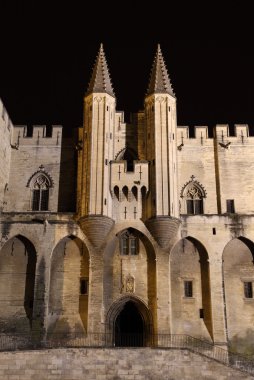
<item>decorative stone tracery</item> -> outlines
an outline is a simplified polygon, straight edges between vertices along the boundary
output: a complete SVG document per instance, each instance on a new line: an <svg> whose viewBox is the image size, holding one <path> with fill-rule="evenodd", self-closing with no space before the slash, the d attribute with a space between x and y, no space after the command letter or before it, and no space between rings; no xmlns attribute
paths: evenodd
<svg viewBox="0 0 254 380"><path fill-rule="evenodd" d="M196 180L194 175L191 175L191 180L186 183L182 188L181 191L180 196L183 200L181 210L183 210L182 214L183 213L190 214L202 214L204 213L204 209L203 200L207 195L206 191L201 183L200 183Z"/></svg>

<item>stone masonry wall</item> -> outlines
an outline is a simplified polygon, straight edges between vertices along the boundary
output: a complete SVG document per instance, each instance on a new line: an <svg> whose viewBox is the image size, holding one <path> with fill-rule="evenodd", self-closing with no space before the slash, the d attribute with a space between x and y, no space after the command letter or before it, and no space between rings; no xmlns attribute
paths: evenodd
<svg viewBox="0 0 254 380"><path fill-rule="evenodd" d="M10 352L0 353L0 378L7 380L43 380L47 379L52 380L108 380L119 380L123 379L146 380L186 380L193 379L226 380L239 380L243 379L248 380L254 379L254 377L236 370L227 367L217 362L195 354L185 350L168 350L144 348L145 349L58 349L43 351Z"/></svg>
<svg viewBox="0 0 254 380"><path fill-rule="evenodd" d="M204 200L204 214L214 214L227 212L226 204L226 200L234 200L235 208L235 213L246 214L253 214L254 206L253 200L254 196L253 179L250 174L253 170L254 164L254 140L253 136L249 136L249 129L247 125L243 124L241 125L235 125L235 131L234 136L229 136L229 129L228 125L217 125L214 129L214 138L208 138L208 127L204 126L199 126L195 127L195 138L189 138L189 127L178 126L177 130L178 186L179 197L184 186L190 179L193 174L196 180L203 186L207 194ZM180 214L186 214L186 210L184 201L180 199L181 203L181 209Z"/></svg>
<svg viewBox="0 0 254 380"><path fill-rule="evenodd" d="M31 211L32 207L31 201L32 197L32 192L29 186L29 181L34 174L40 170L40 166L43 165L46 174L49 175L53 182L53 186L49 190L49 207L50 211L57 211L58 207L58 201L59 181L60 169L62 126L53 126L52 131L52 137L45 137L45 126L33 126L33 137L26 137L26 126L15 126L13 131L12 144L17 144L18 149L12 149L10 172L10 176L8 190L5 195L5 203L4 211L18 212Z"/></svg>
<svg viewBox="0 0 254 380"><path fill-rule="evenodd" d="M3 203L4 199L4 195L8 188L9 176L10 165L11 155L11 138L13 127L12 123L7 113L0 98L0 157L0 163L1 161L0 170L0 211L2 210L4 205Z"/></svg>

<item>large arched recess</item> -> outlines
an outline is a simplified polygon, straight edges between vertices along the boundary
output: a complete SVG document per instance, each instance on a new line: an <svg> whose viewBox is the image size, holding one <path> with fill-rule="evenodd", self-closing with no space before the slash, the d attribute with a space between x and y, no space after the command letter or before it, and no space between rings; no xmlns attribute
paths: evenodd
<svg viewBox="0 0 254 380"><path fill-rule="evenodd" d="M148 307L140 298L133 295L129 295L125 294L113 303L108 311L106 318L106 335L109 340L110 345L113 339L113 344L117 346L122 344L119 344L119 332L121 335L121 331L118 330L119 326L117 326L118 318L123 312L125 308L131 305L134 310L136 310L139 315L142 322L142 326L140 326L140 331L136 330L135 333L130 336L130 340L127 339L127 344L123 344L124 345L131 346L133 341L135 346L137 342L135 338L132 341L134 334L138 333L139 337L137 346L147 346L152 345L154 331L153 320L152 314ZM142 343L139 341L140 337L142 337ZM132 322L136 323L136 319ZM130 314L130 318L132 317ZM135 328L135 324L133 327Z"/></svg>
<svg viewBox="0 0 254 380"><path fill-rule="evenodd" d="M231 240L225 247L223 251L223 272L225 303L225 311L228 341L231 350L254 355L254 348L253 344L254 340L254 300L253 296L254 290L254 243L250 240L244 237L240 237ZM250 283L252 287L252 297L248 298L244 288L246 283Z"/></svg>
<svg viewBox="0 0 254 380"><path fill-rule="evenodd" d="M32 326L33 309L36 262L37 257L34 245L25 237L21 235L17 235L5 243L0 252L0 332L6 332L29 333Z"/></svg>
<svg viewBox="0 0 254 380"><path fill-rule="evenodd" d="M178 334L186 334L202 338L213 339L212 320L211 295L210 286L210 277L208 255L207 251L202 243L193 237L186 237L178 242L171 251L170 258L170 271L171 291L172 313L172 332ZM186 282L192 282L192 296L188 296L185 291Z"/></svg>
<svg viewBox="0 0 254 380"><path fill-rule="evenodd" d="M114 237L108 244L104 252L103 285L103 294L105 310L109 310L116 299L124 295L129 296L128 290L126 286L129 278L133 278L133 290L130 295L140 298L147 305L153 321L153 331L157 332L157 300L156 277L156 257L154 248L148 237L142 232L137 229L131 227L120 231ZM129 233L137 238L137 255L123 255L121 251L121 238L127 233ZM107 323L107 328L112 332L113 326Z"/></svg>
<svg viewBox="0 0 254 380"><path fill-rule="evenodd" d="M64 333L83 332L87 331L88 317L89 281L89 254L86 245L78 238L71 235L60 240L53 250L51 258L50 279L49 296L48 319L48 333Z"/></svg>

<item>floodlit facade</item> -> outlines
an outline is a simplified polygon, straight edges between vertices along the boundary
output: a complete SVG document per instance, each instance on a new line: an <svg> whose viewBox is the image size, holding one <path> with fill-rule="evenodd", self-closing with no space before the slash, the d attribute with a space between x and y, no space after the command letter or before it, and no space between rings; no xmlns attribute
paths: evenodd
<svg viewBox="0 0 254 380"><path fill-rule="evenodd" d="M63 138L61 126L34 126L31 132L27 126L13 125L2 103L0 107L0 217L1 223L0 248L0 333L39 333L43 336L56 333L75 333L104 332L113 334L117 346L123 334L140 334L144 345L148 345L153 334L187 334L241 352L254 354L254 265L254 137L249 136L248 125L235 125L235 135L230 137L228 125L215 125L213 138L208 136L208 126L195 126L195 137L190 139L188 126L177 126L176 98L171 85L161 50L158 46L152 68L147 92L144 99L144 110L133 115L130 123L125 123L123 112L116 111L116 101L103 48L101 45L84 100L84 124L72 138Z"/></svg>

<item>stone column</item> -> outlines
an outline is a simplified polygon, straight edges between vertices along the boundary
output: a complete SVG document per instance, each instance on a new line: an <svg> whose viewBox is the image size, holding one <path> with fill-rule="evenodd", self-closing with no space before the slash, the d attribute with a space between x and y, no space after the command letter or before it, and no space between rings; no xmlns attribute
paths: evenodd
<svg viewBox="0 0 254 380"><path fill-rule="evenodd" d="M156 263L157 265L157 334L169 334L171 329L170 322L170 310L169 306L170 294L169 292L170 288L169 284L170 280L169 273L169 253L159 248L156 253L157 255Z"/></svg>
<svg viewBox="0 0 254 380"><path fill-rule="evenodd" d="M88 310L88 332L93 333L97 333L104 332L104 321L103 298L103 253L100 249L95 249L91 252L90 263L90 280L91 278L90 285L89 293Z"/></svg>
<svg viewBox="0 0 254 380"><path fill-rule="evenodd" d="M44 235L45 240L40 244L41 248L43 245L43 251L37 252L37 259L35 276L34 293L33 315L32 328L32 336L36 339L40 339L44 337L46 333L47 329L48 305L49 298L50 274L50 270L51 250L53 243L49 236ZM48 241L47 247L46 245L45 241Z"/></svg>
<svg viewBox="0 0 254 380"><path fill-rule="evenodd" d="M222 268L222 259L219 257L209 259L210 277L211 299L212 314L213 334L213 339L215 344L227 345L226 331L225 316L225 308L223 295Z"/></svg>

